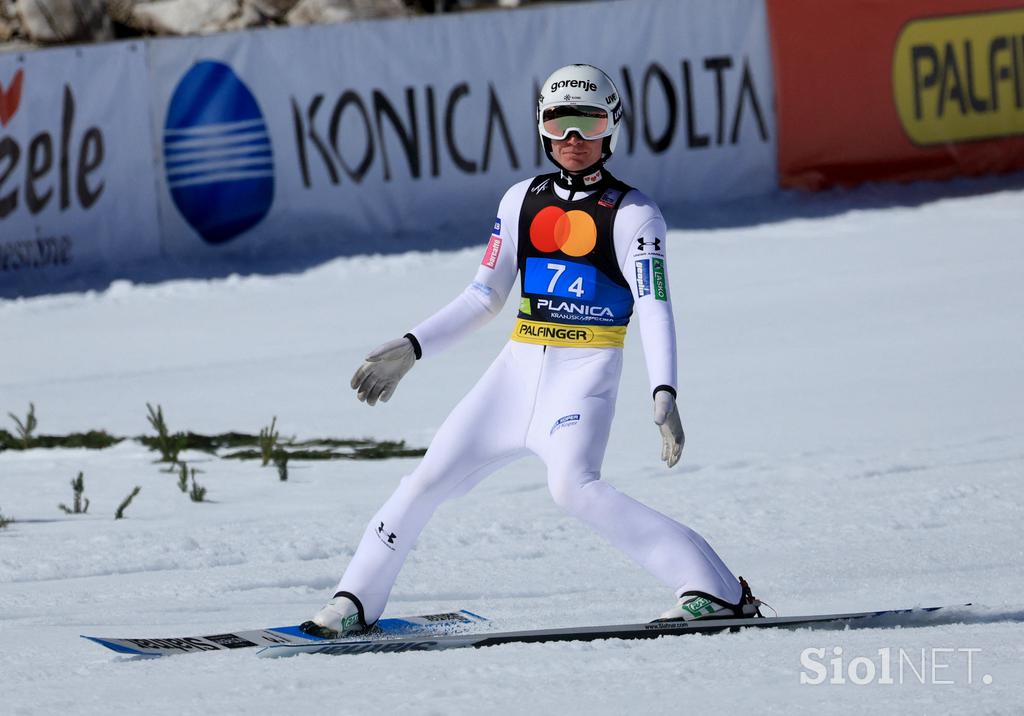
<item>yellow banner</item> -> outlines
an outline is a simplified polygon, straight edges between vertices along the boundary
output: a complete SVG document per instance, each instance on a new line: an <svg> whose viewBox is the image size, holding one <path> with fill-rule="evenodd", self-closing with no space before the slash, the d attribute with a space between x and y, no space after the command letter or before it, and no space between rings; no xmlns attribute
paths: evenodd
<svg viewBox="0 0 1024 716"><path fill-rule="evenodd" d="M1024 8L922 19L910 21L902 30L895 47L892 72L893 91L900 122L911 141L920 146L998 138L1024 134Z"/></svg>
<svg viewBox="0 0 1024 716"><path fill-rule="evenodd" d="M520 342L544 345L571 347L623 347L627 328L624 326L581 326L531 321L518 317L511 338Z"/></svg>

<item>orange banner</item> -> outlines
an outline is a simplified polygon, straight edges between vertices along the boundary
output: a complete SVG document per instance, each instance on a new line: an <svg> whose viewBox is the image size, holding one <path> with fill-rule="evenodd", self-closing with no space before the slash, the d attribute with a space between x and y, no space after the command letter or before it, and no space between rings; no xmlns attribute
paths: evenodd
<svg viewBox="0 0 1024 716"><path fill-rule="evenodd" d="M815 189L878 180L944 179L955 175L1001 172L1024 168L1024 3L987 0L902 0L898 3L866 0L767 0L775 78L779 175L782 186Z"/></svg>

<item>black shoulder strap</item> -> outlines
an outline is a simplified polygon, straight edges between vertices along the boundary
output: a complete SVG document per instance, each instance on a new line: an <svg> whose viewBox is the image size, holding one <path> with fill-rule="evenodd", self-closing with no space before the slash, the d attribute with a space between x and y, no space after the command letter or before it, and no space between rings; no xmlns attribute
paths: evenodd
<svg viewBox="0 0 1024 716"><path fill-rule="evenodd" d="M614 231L614 224L617 213L625 196L633 188L610 175L606 175L605 181L600 189L587 199L593 202L592 214L598 227L599 236L605 237L604 241L599 241L595 249L594 263L602 270L609 279L622 286L629 288L629 283L623 275L615 252Z"/></svg>
<svg viewBox="0 0 1024 716"><path fill-rule="evenodd" d="M520 268L524 267L525 259L529 252L530 243L529 232L530 226L535 216L540 210L558 200L553 188L557 173L539 175L533 179L523 201L519 216L517 256Z"/></svg>

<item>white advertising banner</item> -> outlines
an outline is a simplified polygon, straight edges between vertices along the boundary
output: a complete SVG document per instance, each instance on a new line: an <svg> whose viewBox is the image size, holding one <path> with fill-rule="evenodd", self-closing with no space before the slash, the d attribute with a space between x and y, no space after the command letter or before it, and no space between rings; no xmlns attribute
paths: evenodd
<svg viewBox="0 0 1024 716"><path fill-rule="evenodd" d="M0 54L0 291L23 290L31 293L71 277L159 258L160 249L145 49L142 43L121 43L102 46L57 49L19 54Z"/></svg>
<svg viewBox="0 0 1024 716"><path fill-rule="evenodd" d="M772 191L776 185L773 89L765 5L762 0L625 0L621 2L573 3L509 11L497 11L153 41L148 44L160 216L165 252L176 257L288 256L313 251L329 254L434 248L486 240L501 193L515 181L554 170L541 150L533 117L539 84L555 68L575 61L599 65L613 77L625 104L625 123L609 169L619 178L647 192L665 208L696 202L713 202Z"/></svg>

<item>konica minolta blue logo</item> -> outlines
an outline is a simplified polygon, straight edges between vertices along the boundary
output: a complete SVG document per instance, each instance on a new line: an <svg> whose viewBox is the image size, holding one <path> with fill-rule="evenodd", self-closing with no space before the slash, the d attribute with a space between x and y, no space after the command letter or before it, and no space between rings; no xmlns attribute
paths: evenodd
<svg viewBox="0 0 1024 716"><path fill-rule="evenodd" d="M209 243L217 244L229 241L258 224L267 215L273 200L274 184L272 147L265 121L254 96L228 65L215 61L201 61L192 66L176 87L169 106L164 129L164 156L167 181L174 203L189 224Z"/></svg>

